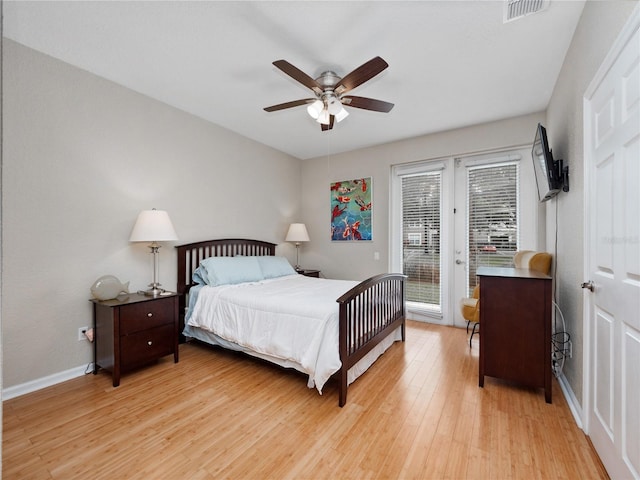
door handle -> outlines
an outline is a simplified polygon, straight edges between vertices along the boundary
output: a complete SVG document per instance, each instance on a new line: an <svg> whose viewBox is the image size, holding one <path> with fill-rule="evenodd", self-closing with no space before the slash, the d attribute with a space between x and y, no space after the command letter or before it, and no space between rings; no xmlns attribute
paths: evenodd
<svg viewBox="0 0 640 480"><path fill-rule="evenodd" d="M461 265L459 264L464 264L465 262L459 259L456 259L455 262L456 264Z"/></svg>
<svg viewBox="0 0 640 480"><path fill-rule="evenodd" d="M585 288L593 292L595 287L594 283L590 280L585 282L584 281L581 285L581 288L585 289Z"/></svg>

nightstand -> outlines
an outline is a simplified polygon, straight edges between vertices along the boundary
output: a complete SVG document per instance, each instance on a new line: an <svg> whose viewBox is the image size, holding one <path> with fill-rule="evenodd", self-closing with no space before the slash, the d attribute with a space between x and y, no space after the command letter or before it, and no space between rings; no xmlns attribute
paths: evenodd
<svg viewBox="0 0 640 480"><path fill-rule="evenodd" d="M93 299L94 329L94 375L101 368L112 372L113 387L119 386L121 373L154 362L166 355L173 354L175 363L179 361L178 338L178 294L174 293L153 297L135 293L124 296L117 299L102 301Z"/></svg>
<svg viewBox="0 0 640 480"><path fill-rule="evenodd" d="M320 270L305 269L304 269L297 270L297 274L298 273L305 276L319 278L320 276Z"/></svg>

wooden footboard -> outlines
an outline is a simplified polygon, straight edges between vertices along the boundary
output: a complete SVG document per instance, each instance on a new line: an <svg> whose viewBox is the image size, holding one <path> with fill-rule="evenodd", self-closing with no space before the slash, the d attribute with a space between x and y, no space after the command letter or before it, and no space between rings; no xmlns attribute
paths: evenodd
<svg viewBox="0 0 640 480"><path fill-rule="evenodd" d="M346 403L348 381L347 376L348 370L398 327L401 328L402 341L405 341L405 303L404 282L407 276L400 274L381 274L364 281L350 290L338 299L339 307L339 334L340 356L342 366L339 372L339 405L343 407Z"/></svg>

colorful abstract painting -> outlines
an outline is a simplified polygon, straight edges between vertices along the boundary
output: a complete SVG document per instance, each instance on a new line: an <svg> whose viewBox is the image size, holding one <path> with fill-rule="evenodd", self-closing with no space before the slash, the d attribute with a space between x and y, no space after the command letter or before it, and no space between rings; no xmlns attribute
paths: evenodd
<svg viewBox="0 0 640 480"><path fill-rule="evenodd" d="M332 183L330 188L331 204L331 241L372 241L372 177L336 182Z"/></svg>

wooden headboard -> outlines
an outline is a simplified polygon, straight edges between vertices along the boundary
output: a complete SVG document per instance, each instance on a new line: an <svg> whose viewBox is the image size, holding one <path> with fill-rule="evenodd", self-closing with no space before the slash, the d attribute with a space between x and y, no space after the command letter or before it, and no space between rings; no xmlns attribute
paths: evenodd
<svg viewBox="0 0 640 480"><path fill-rule="evenodd" d="M177 267L177 291L181 296L181 306L184 307L185 296L193 284L192 275L202 259L210 257L233 256L241 255L246 256L274 256L276 244L257 240L243 239L219 239L217 240L210 240L176 246L178 252Z"/></svg>

